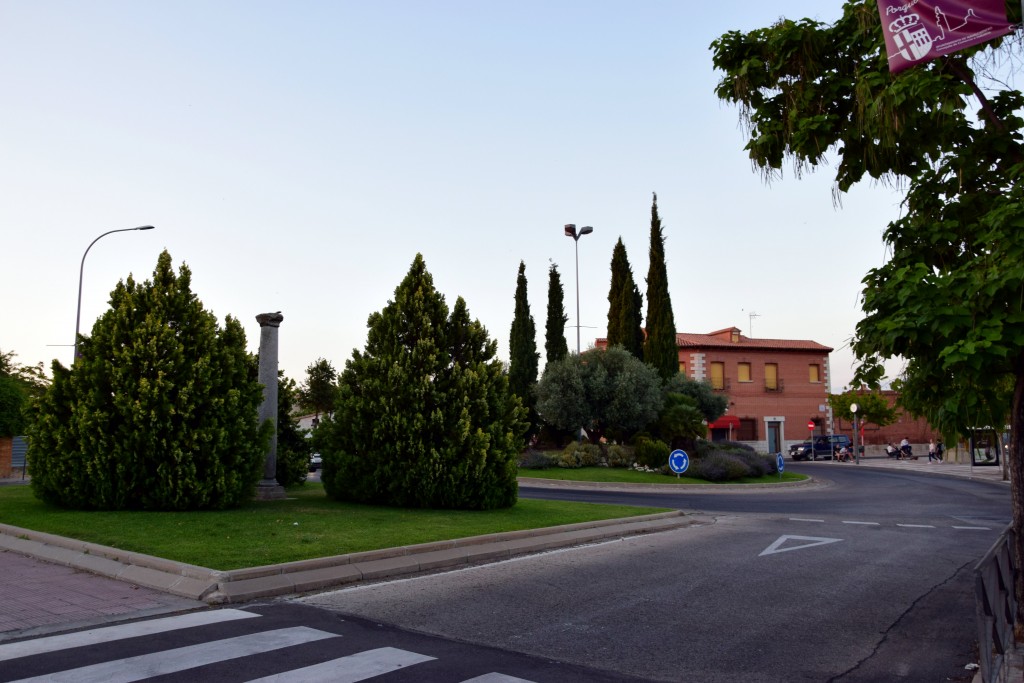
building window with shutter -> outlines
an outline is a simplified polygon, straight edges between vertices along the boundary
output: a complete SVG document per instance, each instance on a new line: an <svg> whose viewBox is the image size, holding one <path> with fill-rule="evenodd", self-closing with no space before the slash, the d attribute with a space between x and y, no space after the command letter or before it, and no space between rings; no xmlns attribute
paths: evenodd
<svg viewBox="0 0 1024 683"><path fill-rule="evenodd" d="M720 390L725 389L725 383L724 362L710 362L710 380L713 389Z"/></svg>
<svg viewBox="0 0 1024 683"><path fill-rule="evenodd" d="M810 383L821 383L821 378L820 365L816 364L809 364L809 379Z"/></svg>
<svg viewBox="0 0 1024 683"><path fill-rule="evenodd" d="M751 363L747 362L739 362L737 370L737 382L751 382Z"/></svg>
<svg viewBox="0 0 1024 683"><path fill-rule="evenodd" d="M765 387L766 391L777 391L779 387L778 378L778 365L775 363L766 363L764 372L765 378Z"/></svg>

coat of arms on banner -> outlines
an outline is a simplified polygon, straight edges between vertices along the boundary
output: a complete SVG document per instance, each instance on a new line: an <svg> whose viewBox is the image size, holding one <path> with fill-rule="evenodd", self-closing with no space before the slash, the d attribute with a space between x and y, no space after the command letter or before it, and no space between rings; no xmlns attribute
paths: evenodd
<svg viewBox="0 0 1024 683"><path fill-rule="evenodd" d="M1004 0L913 0L897 5L890 4L890 0L877 0L883 28L891 72L898 72L925 60L932 59L991 40L1011 32L1013 27L1007 22Z"/></svg>

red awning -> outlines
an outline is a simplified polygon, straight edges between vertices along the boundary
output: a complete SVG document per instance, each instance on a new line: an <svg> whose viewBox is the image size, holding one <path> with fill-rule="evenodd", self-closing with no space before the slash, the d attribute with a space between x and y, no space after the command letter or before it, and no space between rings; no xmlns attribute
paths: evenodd
<svg viewBox="0 0 1024 683"><path fill-rule="evenodd" d="M708 424L708 429L726 429L730 428L738 429L740 426L740 421L737 417L729 415L724 415L713 422Z"/></svg>

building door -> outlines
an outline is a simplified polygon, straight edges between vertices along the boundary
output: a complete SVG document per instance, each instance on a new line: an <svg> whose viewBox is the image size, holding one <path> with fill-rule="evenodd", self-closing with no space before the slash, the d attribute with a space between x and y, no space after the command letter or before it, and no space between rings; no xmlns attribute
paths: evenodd
<svg viewBox="0 0 1024 683"><path fill-rule="evenodd" d="M781 423L776 421L769 421L766 425L768 448L769 454L775 454L781 452Z"/></svg>

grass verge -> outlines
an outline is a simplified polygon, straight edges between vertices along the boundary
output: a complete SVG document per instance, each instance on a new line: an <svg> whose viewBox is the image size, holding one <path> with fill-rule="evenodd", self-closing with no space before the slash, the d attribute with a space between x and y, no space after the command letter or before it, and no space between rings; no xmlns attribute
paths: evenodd
<svg viewBox="0 0 1024 683"><path fill-rule="evenodd" d="M679 477L643 472L622 468L598 467L576 468L520 469L519 476L557 480L574 481L609 482L656 484L684 484L714 486L729 484L773 484L781 482L793 482L807 480L807 475L784 472L780 478L778 474L757 478L743 478L719 483L683 476Z"/></svg>
<svg viewBox="0 0 1024 683"><path fill-rule="evenodd" d="M193 512L87 512L66 510L38 502L28 486L0 486L0 523L31 529L220 570L226 570L486 534L648 514L667 509L521 499L514 507L505 510L481 511L426 510L380 507L337 502L328 498L317 481L289 489L287 500L249 504L234 510Z"/></svg>

